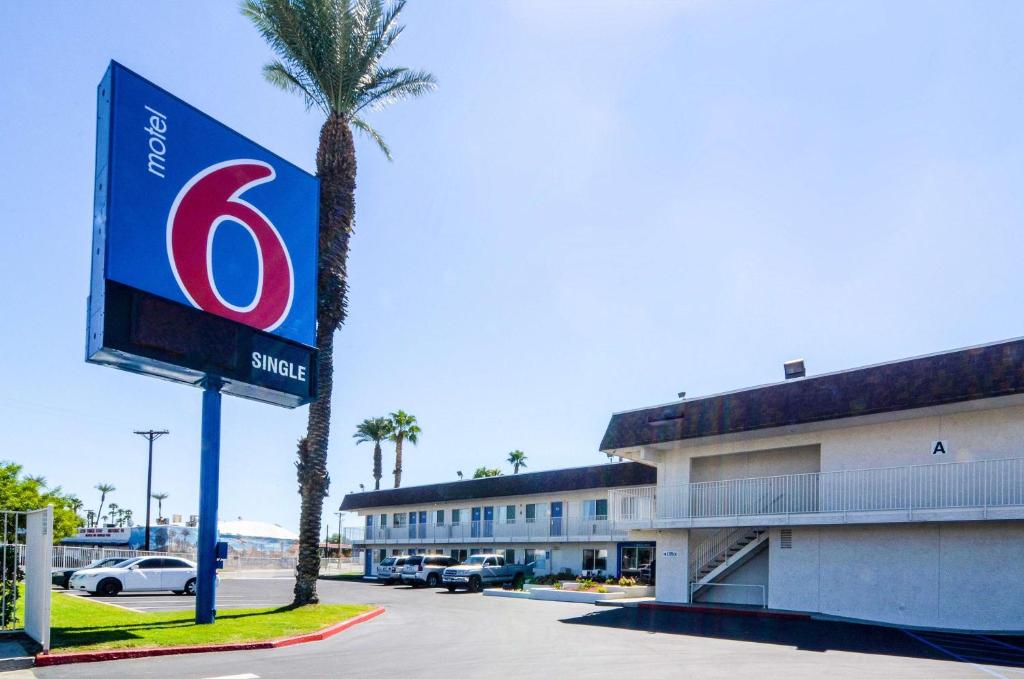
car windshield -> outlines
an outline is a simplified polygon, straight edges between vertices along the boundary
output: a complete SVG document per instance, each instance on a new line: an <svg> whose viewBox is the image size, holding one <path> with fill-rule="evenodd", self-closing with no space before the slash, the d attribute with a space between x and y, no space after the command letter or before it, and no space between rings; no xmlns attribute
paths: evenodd
<svg viewBox="0 0 1024 679"><path fill-rule="evenodd" d="M475 555L470 557L463 563L470 565L482 565L487 557L488 556L482 555Z"/></svg>
<svg viewBox="0 0 1024 679"><path fill-rule="evenodd" d="M121 568L126 568L138 562L141 559L138 557L136 558L128 559L120 562L114 565L114 567Z"/></svg>

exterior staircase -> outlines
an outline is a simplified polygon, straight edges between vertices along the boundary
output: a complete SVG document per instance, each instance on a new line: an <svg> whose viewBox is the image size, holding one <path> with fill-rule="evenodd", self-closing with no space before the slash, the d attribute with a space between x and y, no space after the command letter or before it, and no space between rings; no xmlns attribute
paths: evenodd
<svg viewBox="0 0 1024 679"><path fill-rule="evenodd" d="M704 585L714 582L745 562L767 545L768 529L761 527L725 528L715 532L691 551L689 577L692 596L700 592Z"/></svg>

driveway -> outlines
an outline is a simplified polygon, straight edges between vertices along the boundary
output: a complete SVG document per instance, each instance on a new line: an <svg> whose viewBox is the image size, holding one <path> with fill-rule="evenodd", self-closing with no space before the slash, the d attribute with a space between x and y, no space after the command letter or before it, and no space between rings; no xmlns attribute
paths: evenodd
<svg viewBox="0 0 1024 679"><path fill-rule="evenodd" d="M934 679L960 677L1020 679L1024 674L1012 658L983 658L975 664L957 661L940 648L893 628L798 620L768 620L697 613L597 607L585 604L533 601L357 582L320 581L321 600L333 603L374 603L387 607L386 614L325 641L272 650L178 656L35 669L34 676L48 679L98 676L203 678L243 676L261 678L407 675L422 672L447 676L504 677L544 676L557 677L702 677L791 677L911 678ZM278 603L290 600L291 580L237 580L246 599ZM221 592L233 591L223 582Z"/></svg>

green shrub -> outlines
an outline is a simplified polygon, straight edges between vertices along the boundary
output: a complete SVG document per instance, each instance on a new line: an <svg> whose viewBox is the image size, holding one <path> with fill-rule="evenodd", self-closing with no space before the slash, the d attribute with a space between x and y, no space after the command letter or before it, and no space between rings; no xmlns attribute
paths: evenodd
<svg viewBox="0 0 1024 679"><path fill-rule="evenodd" d="M595 588L597 586L592 579L586 578L578 578L577 583L579 584L578 591L588 591Z"/></svg>
<svg viewBox="0 0 1024 679"><path fill-rule="evenodd" d="M606 587L604 586L599 586L595 589L597 593L607 593L608 591Z"/></svg>
<svg viewBox="0 0 1024 679"><path fill-rule="evenodd" d="M621 577L618 582L619 586L628 587L636 586L637 582L635 578L625 577Z"/></svg>
<svg viewBox="0 0 1024 679"><path fill-rule="evenodd" d="M552 584L554 589L560 590L563 588L562 583L561 581L557 581Z"/></svg>

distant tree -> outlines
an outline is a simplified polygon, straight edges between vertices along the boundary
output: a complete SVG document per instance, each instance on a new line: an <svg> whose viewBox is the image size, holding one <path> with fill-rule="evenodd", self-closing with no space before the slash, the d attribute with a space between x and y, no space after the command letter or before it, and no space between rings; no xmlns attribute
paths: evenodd
<svg viewBox="0 0 1024 679"><path fill-rule="evenodd" d="M373 476L375 480L375 490L379 490L382 476L382 455L381 442L389 439L392 432L392 422L388 417L367 418L357 426L356 432L353 436L358 444L372 441L374 445L373 458Z"/></svg>
<svg viewBox="0 0 1024 679"><path fill-rule="evenodd" d="M476 479L500 476L503 473L497 468L489 468L482 466L475 470L473 478Z"/></svg>
<svg viewBox="0 0 1024 679"><path fill-rule="evenodd" d="M121 521L119 525L131 527L133 524L133 513L131 509L122 510Z"/></svg>
<svg viewBox="0 0 1024 679"><path fill-rule="evenodd" d="M78 497L73 495L68 495L68 501L69 505L76 514L83 508L84 504Z"/></svg>
<svg viewBox="0 0 1024 679"><path fill-rule="evenodd" d="M96 519L96 515L95 510L89 509L86 513L86 518L87 526L91 527L95 525Z"/></svg>
<svg viewBox="0 0 1024 679"><path fill-rule="evenodd" d="M169 497L169 494L165 492L158 493L154 493L150 496L158 501L158 522L162 522L162 502Z"/></svg>
<svg viewBox="0 0 1024 679"><path fill-rule="evenodd" d="M388 439L395 443L396 451L394 474L394 487L399 488L401 483L403 442L408 441L414 445L418 443L418 439L422 432L421 428L417 424L416 417L400 410L390 414L391 430Z"/></svg>
<svg viewBox="0 0 1024 679"><path fill-rule="evenodd" d="M0 461L0 510L19 511L39 510L51 504L54 509L54 524L53 537L55 542L74 535L83 522L74 509L75 503L80 505L80 501L72 495L65 494L60 487L49 488L39 482L41 477L22 476L22 465L12 462ZM12 536L0 536L0 542L7 542Z"/></svg>
<svg viewBox="0 0 1024 679"><path fill-rule="evenodd" d="M510 452L506 461L514 467L514 474L518 474L521 467L526 469L527 465L526 463L527 457L523 451L517 449Z"/></svg>
<svg viewBox="0 0 1024 679"><path fill-rule="evenodd" d="M96 513L96 517L101 517L105 522L105 518L103 515L103 507L107 494L116 491L116 487L111 484L100 482L94 488L102 493L99 508Z"/></svg>

